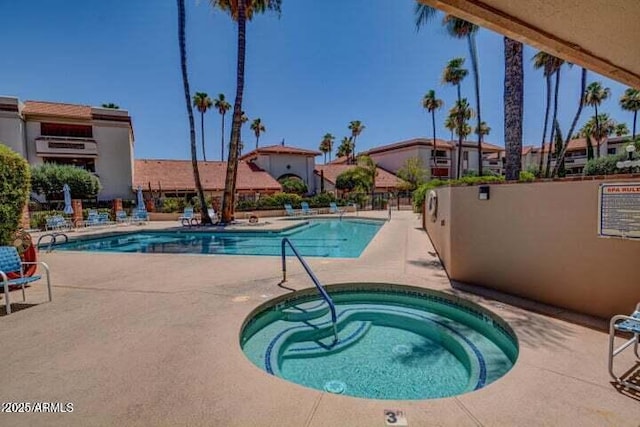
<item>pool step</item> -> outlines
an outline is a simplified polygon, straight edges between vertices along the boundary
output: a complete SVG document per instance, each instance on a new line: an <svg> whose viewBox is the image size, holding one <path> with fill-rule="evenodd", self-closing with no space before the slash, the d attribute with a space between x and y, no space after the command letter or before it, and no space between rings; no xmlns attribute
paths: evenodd
<svg viewBox="0 0 640 427"><path fill-rule="evenodd" d="M329 306L323 301L314 300L294 305L283 310L282 311L285 320L293 322L307 321L309 320L316 319L325 315L329 312Z"/></svg>
<svg viewBox="0 0 640 427"><path fill-rule="evenodd" d="M325 336L321 339L298 342L286 349L282 356L283 358L292 357L298 358L305 357L314 357L339 352L347 348L356 343L367 334L373 322L365 321L350 321L343 328L339 330L339 339L337 343L334 343L333 335L329 336Z"/></svg>

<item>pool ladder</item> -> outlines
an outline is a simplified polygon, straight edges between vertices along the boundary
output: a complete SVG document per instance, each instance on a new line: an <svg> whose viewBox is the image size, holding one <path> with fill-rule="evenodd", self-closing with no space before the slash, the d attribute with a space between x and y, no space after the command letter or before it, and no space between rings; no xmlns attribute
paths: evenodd
<svg viewBox="0 0 640 427"><path fill-rule="evenodd" d="M52 248L58 243L57 241L58 237L60 237L64 238L64 243L68 243L68 237L65 233L57 232L50 232L52 233L47 233L40 236L36 244L36 247L39 251L41 242L45 237L49 237L50 239L48 243L47 252L51 252Z"/></svg>
<svg viewBox="0 0 640 427"><path fill-rule="evenodd" d="M288 244L294 254L300 262L306 272L313 282L322 297L328 305L330 310L334 337L334 344L338 342L337 320L335 304L309 266L288 238L283 238L281 242L281 254L283 278L282 283L286 282L286 245Z"/></svg>

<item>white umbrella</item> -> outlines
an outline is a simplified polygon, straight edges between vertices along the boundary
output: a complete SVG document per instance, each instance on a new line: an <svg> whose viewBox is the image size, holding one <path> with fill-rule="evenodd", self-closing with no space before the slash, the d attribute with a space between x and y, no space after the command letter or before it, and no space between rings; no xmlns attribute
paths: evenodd
<svg viewBox="0 0 640 427"><path fill-rule="evenodd" d="M64 201L65 204L63 212L68 215L73 214L73 209L71 199L70 187L66 184L65 183L63 187Z"/></svg>
<svg viewBox="0 0 640 427"><path fill-rule="evenodd" d="M140 211L145 211L146 209L144 202L142 190L142 186L138 186L137 191L137 209Z"/></svg>

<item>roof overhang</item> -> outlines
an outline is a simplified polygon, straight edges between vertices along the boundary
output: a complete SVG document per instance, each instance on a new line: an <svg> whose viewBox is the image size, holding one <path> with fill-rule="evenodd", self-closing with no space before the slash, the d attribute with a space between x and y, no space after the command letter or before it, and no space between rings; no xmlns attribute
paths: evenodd
<svg viewBox="0 0 640 427"><path fill-rule="evenodd" d="M637 19L640 15L640 1L611 2L599 0L564 1L550 0L521 1L517 0L418 0L421 2L517 40L630 86L640 88L640 32Z"/></svg>

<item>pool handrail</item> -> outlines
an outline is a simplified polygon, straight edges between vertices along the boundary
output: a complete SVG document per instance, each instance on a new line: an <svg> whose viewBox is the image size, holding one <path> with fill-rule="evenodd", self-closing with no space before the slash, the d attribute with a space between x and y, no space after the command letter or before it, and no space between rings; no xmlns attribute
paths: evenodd
<svg viewBox="0 0 640 427"><path fill-rule="evenodd" d="M288 244L294 254L300 262L318 290L321 296L329 306L333 328L334 338L334 344L338 342L337 323L337 318L335 304L309 266L304 259L298 252L297 250L289 239L285 237L281 242L281 254L283 278L282 283L286 282L286 244Z"/></svg>
<svg viewBox="0 0 640 427"><path fill-rule="evenodd" d="M47 252L51 252L52 248L58 243L57 240L58 237L64 237L65 240L64 243L68 243L68 236L64 233L56 232L52 232L50 233L46 233L40 236L35 246L38 250L40 249L40 245L43 238L48 237L51 239L48 243Z"/></svg>

